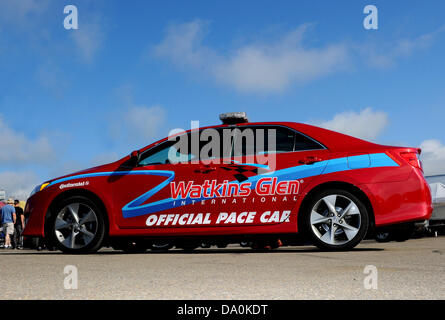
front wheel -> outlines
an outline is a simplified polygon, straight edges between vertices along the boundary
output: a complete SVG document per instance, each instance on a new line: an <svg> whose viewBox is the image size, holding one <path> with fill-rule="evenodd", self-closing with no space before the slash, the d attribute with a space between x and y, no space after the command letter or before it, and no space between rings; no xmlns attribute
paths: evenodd
<svg viewBox="0 0 445 320"><path fill-rule="evenodd" d="M332 189L323 191L312 198L303 217L303 230L317 247L324 250L349 250L355 247L365 236L368 229L369 222L369 218L367 210L364 204L353 194L347 191L339 189Z"/></svg>
<svg viewBox="0 0 445 320"><path fill-rule="evenodd" d="M52 210L52 214L48 222L48 235L50 239L50 243L54 244L57 248L66 253L76 254L79 253L93 253L100 249L105 235L105 225L103 213L95 203L86 197L78 196L73 196L62 201Z"/></svg>

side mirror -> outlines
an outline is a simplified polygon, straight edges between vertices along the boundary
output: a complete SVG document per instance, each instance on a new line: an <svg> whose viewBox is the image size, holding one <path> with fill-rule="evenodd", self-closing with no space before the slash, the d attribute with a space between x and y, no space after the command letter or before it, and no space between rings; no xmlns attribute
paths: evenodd
<svg viewBox="0 0 445 320"><path fill-rule="evenodd" d="M140 155L139 151L133 151L132 153L131 151L129 162L132 166L136 166L137 165L139 161Z"/></svg>

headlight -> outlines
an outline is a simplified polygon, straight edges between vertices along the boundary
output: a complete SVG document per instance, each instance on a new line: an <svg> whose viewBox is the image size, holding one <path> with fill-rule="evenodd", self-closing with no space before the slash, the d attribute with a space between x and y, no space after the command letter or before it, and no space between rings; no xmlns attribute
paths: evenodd
<svg viewBox="0 0 445 320"><path fill-rule="evenodd" d="M42 190L47 187L50 183L48 182L44 183L43 183L39 185L34 188L30 195L30 197L34 195L36 193Z"/></svg>

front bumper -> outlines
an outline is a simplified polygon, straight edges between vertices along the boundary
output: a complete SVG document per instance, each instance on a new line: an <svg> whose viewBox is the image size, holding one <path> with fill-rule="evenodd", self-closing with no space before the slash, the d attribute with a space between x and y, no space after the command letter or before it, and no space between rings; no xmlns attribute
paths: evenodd
<svg viewBox="0 0 445 320"><path fill-rule="evenodd" d="M24 210L25 216L29 217L23 233L24 236L39 237L44 237L44 226L46 213L48 206L49 208L50 200L45 196L45 191L40 191L42 192L37 193L28 199Z"/></svg>

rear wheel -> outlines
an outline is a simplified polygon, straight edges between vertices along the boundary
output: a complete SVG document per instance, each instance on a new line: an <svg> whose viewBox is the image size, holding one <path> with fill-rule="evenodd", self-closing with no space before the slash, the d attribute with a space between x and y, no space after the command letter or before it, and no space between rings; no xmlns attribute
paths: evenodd
<svg viewBox="0 0 445 320"><path fill-rule="evenodd" d="M105 235L105 229L104 214L94 202L87 198L82 196L73 196L62 201L56 205L48 222L48 235L50 239L50 243L55 245L57 248L66 253L93 253L100 249Z"/></svg>
<svg viewBox="0 0 445 320"><path fill-rule="evenodd" d="M367 210L364 204L353 194L347 191L339 189L332 189L323 191L312 198L303 217L303 229L315 245L319 248L325 250L349 250L355 247L365 236L368 229L369 222L369 218Z"/></svg>

